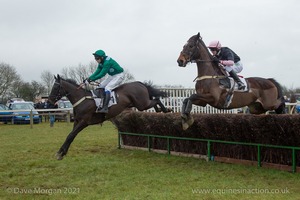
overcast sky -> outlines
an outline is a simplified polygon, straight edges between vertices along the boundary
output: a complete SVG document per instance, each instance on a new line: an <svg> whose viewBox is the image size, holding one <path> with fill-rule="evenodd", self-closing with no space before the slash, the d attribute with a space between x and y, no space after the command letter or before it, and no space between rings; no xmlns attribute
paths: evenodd
<svg viewBox="0 0 300 200"><path fill-rule="evenodd" d="M178 67L176 61L183 46L189 38L199 32L206 44L215 39L220 40L223 46L227 46L233 49L241 58L244 65L244 69L241 74L246 77L255 76L269 78L274 78L283 85L289 88L295 88L300 87L300 1L292 0L216 0L212 1L204 0L96 0L0 0L0 61L14 66L25 81L40 80L41 73L46 70L50 71L54 74L62 73L62 68L89 64L93 59L92 53L99 49L103 49L108 55L114 59L124 68L134 75L135 79L140 81L151 80L157 85L182 85L186 87L194 87L193 79L197 76L196 64L191 64L184 68Z"/></svg>

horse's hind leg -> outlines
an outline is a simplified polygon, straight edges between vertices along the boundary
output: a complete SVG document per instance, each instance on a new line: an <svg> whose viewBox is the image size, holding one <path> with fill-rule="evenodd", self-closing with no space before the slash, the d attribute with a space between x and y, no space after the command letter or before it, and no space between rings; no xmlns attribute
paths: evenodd
<svg viewBox="0 0 300 200"><path fill-rule="evenodd" d="M142 104L138 104L141 106L135 105L135 106L137 109L141 111L146 110L152 108L154 108L156 112L162 112L166 113L171 111L171 110L166 108L162 103L160 100L161 99L155 98L157 99L149 100L149 101L148 105L146 107L142 106L140 105ZM159 107L157 106L158 104L159 106Z"/></svg>
<svg viewBox="0 0 300 200"><path fill-rule="evenodd" d="M161 111L165 113L170 112L173 110L169 108L167 108L165 107L160 100L161 99L155 99L157 102L158 103L154 106L154 109L156 107L157 109L157 104L159 105L161 109Z"/></svg>
<svg viewBox="0 0 300 200"><path fill-rule="evenodd" d="M161 109L156 105L153 106L153 107L155 110L155 112L161 112Z"/></svg>
<svg viewBox="0 0 300 200"><path fill-rule="evenodd" d="M74 123L74 125L73 129L69 134L66 139L64 143L56 154L56 158L59 160L62 160L64 155L66 155L71 144L79 132L81 131L88 126L85 122L82 121L78 123Z"/></svg>
<svg viewBox="0 0 300 200"><path fill-rule="evenodd" d="M253 103L249 105L248 104L249 112L252 114L261 114L266 112L268 110L265 110L260 102L255 102Z"/></svg>
<svg viewBox="0 0 300 200"><path fill-rule="evenodd" d="M285 114L286 112L286 106L284 102L282 103L281 103L279 107L276 109L275 110L276 114Z"/></svg>

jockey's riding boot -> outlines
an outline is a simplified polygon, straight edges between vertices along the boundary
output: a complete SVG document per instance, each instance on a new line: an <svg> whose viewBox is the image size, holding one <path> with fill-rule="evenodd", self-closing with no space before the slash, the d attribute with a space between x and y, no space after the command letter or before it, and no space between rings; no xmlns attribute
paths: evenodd
<svg viewBox="0 0 300 200"><path fill-rule="evenodd" d="M101 93L103 90L103 88L96 88L94 91L94 92L97 97L97 98L101 98L102 94Z"/></svg>
<svg viewBox="0 0 300 200"><path fill-rule="evenodd" d="M97 111L100 113L108 113L108 106L110 99L111 96L109 91L107 91L106 90L105 95L103 102L103 105L101 109L102 110Z"/></svg>
<svg viewBox="0 0 300 200"><path fill-rule="evenodd" d="M232 78L233 78L236 83L237 81L238 87L239 90L244 90L245 89L245 85L244 84L237 75L234 71L235 70L231 70L229 73Z"/></svg>

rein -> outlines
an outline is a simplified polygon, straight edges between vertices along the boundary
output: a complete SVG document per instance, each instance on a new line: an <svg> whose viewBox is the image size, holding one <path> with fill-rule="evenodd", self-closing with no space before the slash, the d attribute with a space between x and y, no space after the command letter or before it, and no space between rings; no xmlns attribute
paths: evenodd
<svg viewBox="0 0 300 200"><path fill-rule="evenodd" d="M61 98L62 96L61 91L62 89L64 93L67 98L70 94L71 93L67 93L63 87L62 88L61 83L54 82L56 83L53 83L59 85L59 88L58 93L55 97L55 100L57 100ZM77 106L85 100L88 99L93 99L93 97L91 96L84 96L75 103L73 104L73 108ZM84 83L81 83L77 89L77 90L83 87Z"/></svg>
<svg viewBox="0 0 300 200"><path fill-rule="evenodd" d="M213 60L208 60L196 59L197 60L193 60L189 61L192 63L203 62L213 62Z"/></svg>
<svg viewBox="0 0 300 200"><path fill-rule="evenodd" d="M223 76L218 75L212 76L210 76L206 75L208 76L204 76L196 77L193 81L193 82L198 81L200 81L206 79L218 79L227 77L223 75Z"/></svg>
<svg viewBox="0 0 300 200"><path fill-rule="evenodd" d="M217 79L226 78L226 76L224 75L205 75L203 76L197 76L193 81L193 82L198 81L199 81L207 79ZM208 62L215 62L211 59L207 60L199 59L190 59L196 54L195 50L194 52L191 52L189 56L189 62L192 63L203 62L201 63ZM199 39L200 39L199 37L196 43L196 47L199 52L200 50L200 49L198 45L201 45L198 43L200 43Z"/></svg>

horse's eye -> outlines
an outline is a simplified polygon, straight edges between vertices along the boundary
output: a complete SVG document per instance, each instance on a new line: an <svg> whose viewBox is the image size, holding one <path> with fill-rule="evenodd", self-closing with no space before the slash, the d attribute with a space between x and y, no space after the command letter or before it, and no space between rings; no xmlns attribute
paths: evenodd
<svg viewBox="0 0 300 200"><path fill-rule="evenodd" d="M189 45L189 48L192 49L193 47L193 45Z"/></svg>

